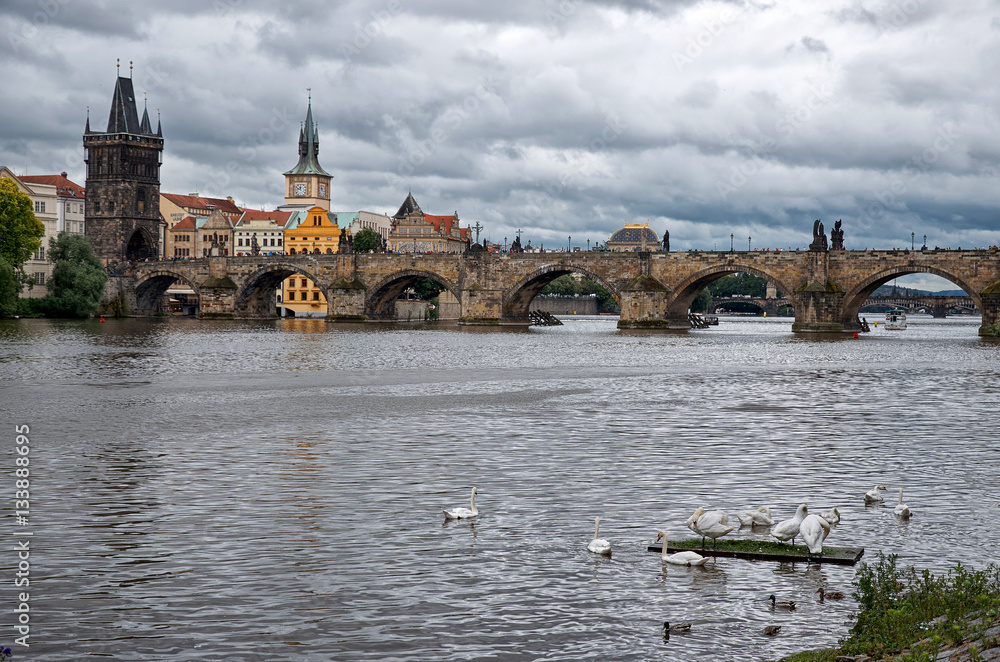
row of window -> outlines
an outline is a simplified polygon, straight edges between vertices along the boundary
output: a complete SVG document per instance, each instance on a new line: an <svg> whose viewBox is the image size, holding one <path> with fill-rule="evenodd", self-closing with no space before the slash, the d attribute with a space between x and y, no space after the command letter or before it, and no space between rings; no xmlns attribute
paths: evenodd
<svg viewBox="0 0 1000 662"><path fill-rule="evenodd" d="M311 238L307 237L298 238L294 236L290 236L287 240L292 241L298 240L305 241L309 241ZM326 237L326 241L332 241L334 237ZM312 240L317 241L321 241L321 237L316 237Z"/></svg>
<svg viewBox="0 0 1000 662"><path fill-rule="evenodd" d="M287 297L287 301L292 301L296 300L295 291L289 291ZM314 291L312 294L312 301L320 301L320 292ZM301 291L299 300L303 301L307 301L308 293Z"/></svg>
<svg viewBox="0 0 1000 662"><path fill-rule="evenodd" d="M191 249L187 248L174 248L174 256L179 257L189 257Z"/></svg>
<svg viewBox="0 0 1000 662"><path fill-rule="evenodd" d="M275 243L275 238L269 238L264 237L261 241L262 241L261 246L282 246L282 239L277 237L277 243ZM248 239L238 238L237 241L237 246L252 246L252 240Z"/></svg>

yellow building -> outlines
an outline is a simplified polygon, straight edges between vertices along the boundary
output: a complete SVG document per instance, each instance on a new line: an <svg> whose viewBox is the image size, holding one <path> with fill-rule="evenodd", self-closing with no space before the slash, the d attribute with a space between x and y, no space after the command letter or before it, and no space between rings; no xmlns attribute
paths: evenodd
<svg viewBox="0 0 1000 662"><path fill-rule="evenodd" d="M339 249L341 236L347 239L350 235L349 228L341 229L335 221L335 217L320 206L314 206L307 211L296 227L292 228L286 227L284 233L285 247L288 255L319 254L336 254ZM297 316L326 315L328 303L319 288L311 280L300 275L296 275L288 278L283 282L279 305L286 309L286 316L290 310Z"/></svg>

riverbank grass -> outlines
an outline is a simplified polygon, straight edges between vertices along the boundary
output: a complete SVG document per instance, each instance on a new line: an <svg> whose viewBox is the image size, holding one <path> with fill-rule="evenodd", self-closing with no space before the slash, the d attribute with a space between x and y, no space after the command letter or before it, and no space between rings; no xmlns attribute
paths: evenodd
<svg viewBox="0 0 1000 662"><path fill-rule="evenodd" d="M834 662L838 656L868 655L875 659L895 660L899 662L930 662L937 659L940 652L968 642L970 659L976 660L979 652L1000 646L997 636L986 633L1000 621L1000 568L994 563L977 572L959 564L942 576L935 576L926 570L918 573L914 568L897 569L896 555L885 556L880 550L875 563L860 565L853 582L856 589L853 596L859 605L856 624L838 649L806 652L783 658L783 662Z"/></svg>

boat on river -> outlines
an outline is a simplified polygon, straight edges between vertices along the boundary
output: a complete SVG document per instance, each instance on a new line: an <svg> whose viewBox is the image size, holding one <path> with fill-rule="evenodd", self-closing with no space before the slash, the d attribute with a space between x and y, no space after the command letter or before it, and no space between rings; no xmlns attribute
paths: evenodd
<svg viewBox="0 0 1000 662"><path fill-rule="evenodd" d="M887 311L884 325L887 330L905 330L907 327L906 315L904 310L898 309L893 309L888 311Z"/></svg>

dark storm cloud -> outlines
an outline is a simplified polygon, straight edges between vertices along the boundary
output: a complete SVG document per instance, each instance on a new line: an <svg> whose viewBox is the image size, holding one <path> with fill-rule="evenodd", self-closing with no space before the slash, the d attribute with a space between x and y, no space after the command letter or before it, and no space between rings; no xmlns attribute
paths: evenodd
<svg viewBox="0 0 1000 662"><path fill-rule="evenodd" d="M136 63L132 74L137 93L147 92L151 116L161 109L165 139L163 191L227 196L252 206L271 208L283 201L283 172L295 164L297 136L310 88L324 167L334 174L334 207L394 211L409 189L431 214L458 211L464 222L481 222L496 239L520 229L536 243L562 244L568 235L602 241L625 220L649 220L658 233L669 226L674 247L711 248L740 235L761 246L805 245L814 219L844 218L848 246L902 245L903 236L938 233L941 246L997 243L999 93L986 74L1000 66L995 44L997 9L987 0L974 1L958 13L937 0L824 2L808 8L763 2L550 0L473 3L462 0L400 0L276 3L259 0L181 1L162 6L120 2L54 2L59 11L27 42L4 40L0 59L14 94L0 98L0 162L35 174L65 169L82 184L81 132L87 105L97 130L107 122L116 58ZM20 15L5 4L0 16L5 33L16 33L32 3L23 3Z"/></svg>

